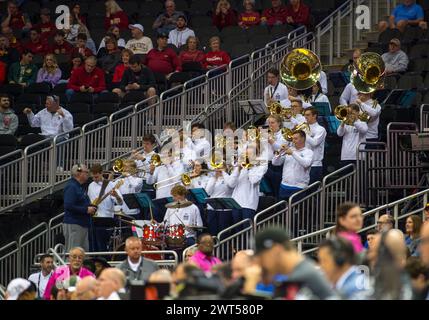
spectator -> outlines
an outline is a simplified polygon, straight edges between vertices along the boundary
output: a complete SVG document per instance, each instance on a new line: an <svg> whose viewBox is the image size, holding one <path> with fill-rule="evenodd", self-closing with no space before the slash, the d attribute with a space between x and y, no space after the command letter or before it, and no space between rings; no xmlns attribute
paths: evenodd
<svg viewBox="0 0 429 320"><path fill-rule="evenodd" d="M393 29L397 28L402 34L408 25L413 26L417 26L423 29L427 29L427 24L424 20L424 13L422 7L413 0L403 0L403 3L398 5L393 9L392 13L387 21L383 21L379 22L379 32L383 32L388 28Z"/></svg>
<svg viewBox="0 0 429 320"><path fill-rule="evenodd" d="M96 294L98 298L97 300L120 300L118 293L124 290L126 282L126 278L123 272L116 268L108 268L103 270L101 274L97 281L96 290Z"/></svg>
<svg viewBox="0 0 429 320"><path fill-rule="evenodd" d="M393 229L394 225L394 218L389 214L384 214L380 216L377 222L377 228L378 232L389 231L387 230Z"/></svg>
<svg viewBox="0 0 429 320"><path fill-rule="evenodd" d="M106 15L104 25L105 29L107 30L113 26L116 26L121 30L127 29L129 24L127 15L126 14L121 8L115 0L108 0L105 2L106 8Z"/></svg>
<svg viewBox="0 0 429 320"><path fill-rule="evenodd" d="M9 134L14 135L18 127L18 117L10 107L10 99L8 95L4 93L0 93L0 135L7 134Z"/></svg>
<svg viewBox="0 0 429 320"><path fill-rule="evenodd" d="M40 14L40 23L36 24L35 27L36 29L40 30L41 34L41 39L42 41L46 41L53 37L56 33L57 29L55 25L51 20L51 13L49 9L47 8L42 8Z"/></svg>
<svg viewBox="0 0 429 320"><path fill-rule="evenodd" d="M198 248L199 247L192 247L188 249L185 256L185 261L183 262L189 262L189 259L197 252Z"/></svg>
<svg viewBox="0 0 429 320"><path fill-rule="evenodd" d="M76 284L75 297L76 300L85 300L87 301L96 299L96 292L97 280L92 277L86 277L82 279Z"/></svg>
<svg viewBox="0 0 429 320"><path fill-rule="evenodd" d="M352 244L346 240L334 237L324 240L319 247L318 256L319 264L327 279L332 285L339 295L340 298L351 300L357 299L365 289L365 283L369 283L369 279L365 279L365 275L361 273L356 264L356 256Z"/></svg>
<svg viewBox="0 0 429 320"><path fill-rule="evenodd" d="M221 260L214 256L213 257L214 241L210 234L205 233L200 235L197 239L197 243L198 249L195 253L189 260L190 263L193 263L205 272L209 272L213 266L217 265L222 263Z"/></svg>
<svg viewBox="0 0 429 320"><path fill-rule="evenodd" d="M120 36L120 29L115 25L114 25L110 27L107 32L107 36L103 38L100 44L97 54L104 48L105 48L105 40L107 37L111 37L113 35L117 42L117 44L118 48L123 49L125 48L126 44L125 40Z"/></svg>
<svg viewBox="0 0 429 320"><path fill-rule="evenodd" d="M72 56L73 55L79 54L85 58L88 57L93 56L93 52L87 47L87 43L88 39L87 35L84 33L79 33L78 37L77 35L77 40L76 45L71 52Z"/></svg>
<svg viewBox="0 0 429 320"><path fill-rule="evenodd" d="M153 46L152 41L150 38L143 35L144 27L140 24L135 24L131 25L128 26L131 30L132 35L132 39L131 39L126 43L125 48L130 50L135 54L144 55L148 54L149 51L153 49Z"/></svg>
<svg viewBox="0 0 429 320"><path fill-rule="evenodd" d="M210 38L209 43L211 50L210 52L206 53L206 54L203 61L203 65L204 69L212 69L223 65L227 65L229 64L231 60L227 52L221 50L220 47L220 38L217 36L215 36Z"/></svg>
<svg viewBox="0 0 429 320"><path fill-rule="evenodd" d="M60 281L66 281L72 277L78 277L82 279L86 277L96 277L90 271L82 266L85 256L85 250L79 247L75 247L70 249L69 254L69 265L60 266L54 271L48 282L44 295L44 300L50 300L52 288Z"/></svg>
<svg viewBox="0 0 429 320"><path fill-rule="evenodd" d="M405 269L409 276L410 276L414 294L413 296L413 300L425 300L429 293L429 267L424 265L420 258L414 257L410 257L407 261Z"/></svg>
<svg viewBox="0 0 429 320"><path fill-rule="evenodd" d="M5 300L36 300L36 287L34 283L25 279L21 278L16 278L9 283L7 287L5 296Z"/></svg>
<svg viewBox="0 0 429 320"><path fill-rule="evenodd" d="M71 13L72 16L77 20L77 19L81 21L82 23L82 24L86 25L86 18L85 16L81 14L80 10L81 8L79 3L75 3L70 6L69 6Z"/></svg>
<svg viewBox="0 0 429 320"><path fill-rule="evenodd" d="M363 223L362 211L358 205L354 203L346 202L338 206L337 211L337 219L334 234L338 237L343 238L351 243L353 246L355 253L360 253L363 249L360 237L357 232L361 230Z"/></svg>
<svg viewBox="0 0 429 320"><path fill-rule="evenodd" d="M129 63L130 59L133 55L132 51L128 49L124 49L121 53L121 59L122 63L119 63L115 68L115 70L113 76L112 83L117 89L117 87L121 81L122 78L124 73L129 67Z"/></svg>
<svg viewBox="0 0 429 320"><path fill-rule="evenodd" d="M246 268L251 265L253 256L253 254L252 250L241 250L243 251L238 251L234 256L231 262L232 274L232 279L235 280L239 280L239 279L244 277Z"/></svg>
<svg viewBox="0 0 429 320"><path fill-rule="evenodd" d="M195 35L194 31L188 28L187 25L187 20L185 16L186 15L181 15L177 18L176 27L176 28L170 31L168 38L168 44L172 44L178 48L179 48L186 43L188 38Z"/></svg>
<svg viewBox="0 0 429 320"><path fill-rule="evenodd" d="M155 90L156 82L153 73L148 67L142 66L140 58L138 56L134 56L130 58L129 64L129 68L125 70L120 83L120 89L115 89L112 91L121 96L128 92L136 90L145 92L147 97L147 98L152 97L156 95L156 88Z"/></svg>
<svg viewBox="0 0 429 320"><path fill-rule="evenodd" d="M170 289L168 295L170 297L173 292L173 277L171 272L167 269L159 269L151 274L149 278L148 283L153 284L168 284L170 285ZM163 298L158 295L160 293L156 292L151 298L148 294L146 297L146 300L158 300Z"/></svg>
<svg viewBox="0 0 429 320"><path fill-rule="evenodd" d="M167 34L172 30L176 28L177 18L182 15L183 15L183 12L175 10L175 2L171 0L167 0L165 3L165 12L158 16L154 22L153 25L153 29L157 31L157 33L163 33Z"/></svg>
<svg viewBox="0 0 429 320"><path fill-rule="evenodd" d="M313 84L312 90L312 94L310 98L310 102L314 102L327 103L330 111L332 111L329 99L328 98L322 91L322 87L319 81L318 80L314 86Z"/></svg>
<svg viewBox="0 0 429 320"><path fill-rule="evenodd" d="M41 134L47 138L52 138L58 135L69 131L73 129L73 117L70 112L60 106L59 102L59 98L56 96L47 96L45 106L45 108L40 111L35 115L30 108L24 108L23 113L27 115L28 121L31 127L41 127Z"/></svg>
<svg viewBox="0 0 429 320"><path fill-rule="evenodd" d="M240 13L238 17L238 24L241 28L248 29L250 27L255 26L260 24L261 18L259 12L255 10L255 0L244 0L243 2L244 12Z"/></svg>
<svg viewBox="0 0 429 320"><path fill-rule="evenodd" d="M121 59L121 52L117 45L117 40L113 37L109 37L106 41L106 47L105 54L101 55L98 60L98 61L100 68L104 70L106 74L106 76L108 75L110 79L112 79L114 71L117 65L120 63Z"/></svg>
<svg viewBox="0 0 429 320"><path fill-rule="evenodd" d="M33 53L25 49L23 53L22 53L20 62L14 63L9 67L8 78L9 83L14 84L19 84L23 87L26 87L36 81L37 73L37 69L36 65L32 64L33 57Z"/></svg>
<svg viewBox="0 0 429 320"><path fill-rule="evenodd" d="M71 58L71 62L70 67L66 70L62 70L66 72L63 73L63 78L68 80L60 80L59 84L60 83L67 83L71 77L74 71L75 71L81 67L84 60L84 58L79 54L73 54Z"/></svg>
<svg viewBox="0 0 429 320"><path fill-rule="evenodd" d="M10 44L9 40L6 36L2 35L0 35L0 61L6 64L6 66L9 66L14 63L19 61L20 55L19 51L16 49L11 47Z"/></svg>
<svg viewBox="0 0 429 320"><path fill-rule="evenodd" d="M285 10L286 18L286 23L295 27L296 28L302 26L304 26L309 27L310 23L310 8L301 1L303 0L290 0L288 5L287 5Z"/></svg>
<svg viewBox="0 0 429 320"><path fill-rule="evenodd" d="M26 42L23 46L26 50L30 51L35 55L45 55L49 50L46 40L42 40L41 38L40 29L34 28L33 27L30 31L30 41Z"/></svg>
<svg viewBox="0 0 429 320"><path fill-rule="evenodd" d="M173 49L167 47L168 39L168 35L164 33L160 33L157 37L157 47L149 51L146 58L146 62L147 67L151 69L155 73L159 73L165 75L168 80L172 74L181 70L180 61L176 53Z"/></svg>
<svg viewBox="0 0 429 320"><path fill-rule="evenodd" d="M405 226L407 235L405 239L405 243L407 246L409 250L411 256L416 256L418 253L418 248L420 241L420 232L422 225L422 220L420 216L416 215L412 215L408 217L407 217Z"/></svg>
<svg viewBox="0 0 429 320"><path fill-rule="evenodd" d="M58 66L58 64L54 54L47 54L44 59L43 67L39 69L36 82L39 83L44 82L48 83L53 87L58 83L61 78L62 74L62 72Z"/></svg>
<svg viewBox="0 0 429 320"><path fill-rule="evenodd" d="M187 39L185 49L180 52L179 57L183 72L195 72L199 73L203 70L204 53L200 50L198 48L199 43L198 38L194 36L191 36Z"/></svg>
<svg viewBox="0 0 429 320"><path fill-rule="evenodd" d="M267 228L255 236L255 253L258 257L260 265L264 271L266 282L270 281L277 275L287 275L290 282L296 282L310 291L311 296L323 300L331 298L335 295L328 282L316 268L313 263L297 251L294 244L290 241L289 237L283 229Z"/></svg>
<svg viewBox="0 0 429 320"><path fill-rule="evenodd" d="M228 0L220 0L217 4L215 12L214 11L212 19L213 21L213 25L220 29L224 28L224 27L237 25L237 17L235 11L232 9L230 4Z"/></svg>
<svg viewBox="0 0 429 320"><path fill-rule="evenodd" d="M6 82L7 76L7 65L2 61L0 61L0 86L1 86Z"/></svg>
<svg viewBox="0 0 429 320"><path fill-rule="evenodd" d="M37 298L42 299L48 282L54 268L53 259L52 255L47 254L45 254L40 257L40 263L41 271L34 273L29 276L28 280L33 282L36 286L37 292Z"/></svg>
<svg viewBox="0 0 429 320"><path fill-rule="evenodd" d="M272 6L272 7L268 9L268 8L263 11L261 19L261 24L270 26L277 25L285 24L286 22L286 17L287 13L286 8L282 3L282 0L271 0Z"/></svg>
<svg viewBox="0 0 429 320"><path fill-rule="evenodd" d="M106 268L111 268L111 266L104 257L96 257L92 258L93 261L95 266L95 270L94 274L96 275L96 278L98 278L103 270L108 269Z"/></svg>
<svg viewBox="0 0 429 320"><path fill-rule="evenodd" d="M372 250L374 248L376 236L379 234L379 231L375 229L371 229L373 230L369 230L366 234L367 246L366 248L370 250Z"/></svg>
<svg viewBox="0 0 429 320"><path fill-rule="evenodd" d="M85 61L84 66L80 67L73 72L68 83L66 94L68 99L70 100L72 95L76 92L86 92L94 94L97 94L107 89L106 88L105 79L103 70L96 66L98 60L93 56L86 58Z"/></svg>
<svg viewBox="0 0 429 320"><path fill-rule="evenodd" d="M2 27L7 26L14 30L21 30L25 31L29 30L32 26L31 22L27 14L23 13L19 11L17 2L13 0L8 2L7 11L7 15L1 24Z"/></svg>
<svg viewBox="0 0 429 320"><path fill-rule="evenodd" d="M69 18L70 29L64 29L65 34L66 36L66 40L70 42L73 46L76 42L78 34L83 31L83 30L85 26L81 20L80 20L79 16L71 14Z"/></svg>
<svg viewBox="0 0 429 320"><path fill-rule="evenodd" d="M127 279L128 283L135 280L147 281L152 273L158 270L158 265L151 260L142 257L142 244L140 239L136 237L129 237L126 241L125 246L125 250L127 253L127 259L121 263L118 267L125 275Z"/></svg>
<svg viewBox="0 0 429 320"><path fill-rule="evenodd" d="M54 42L52 46L51 47L50 52L56 54L56 55L60 54L67 55L71 55L73 48L73 46L67 41L65 41L65 34L63 30L59 30L55 33L54 38Z"/></svg>
<svg viewBox="0 0 429 320"><path fill-rule="evenodd" d="M385 74L397 73L406 71L408 66L409 60L407 54L401 50L401 45L399 39L393 38L395 39L390 40L389 45L389 51L383 54L382 58L385 64Z"/></svg>

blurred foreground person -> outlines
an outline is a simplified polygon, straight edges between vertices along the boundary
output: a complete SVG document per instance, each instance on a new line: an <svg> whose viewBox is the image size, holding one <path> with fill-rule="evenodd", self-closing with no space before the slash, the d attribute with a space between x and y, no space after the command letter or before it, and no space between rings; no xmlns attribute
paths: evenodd
<svg viewBox="0 0 429 320"><path fill-rule="evenodd" d="M116 268L108 268L103 270L100 275L97 281L96 292L97 300L121 300L118 293L123 291L126 283L126 278L124 273L120 270Z"/></svg>
<svg viewBox="0 0 429 320"><path fill-rule="evenodd" d="M30 281L22 278L17 278L12 280L7 287L6 291L5 300L35 300L37 294L36 289L36 285Z"/></svg>

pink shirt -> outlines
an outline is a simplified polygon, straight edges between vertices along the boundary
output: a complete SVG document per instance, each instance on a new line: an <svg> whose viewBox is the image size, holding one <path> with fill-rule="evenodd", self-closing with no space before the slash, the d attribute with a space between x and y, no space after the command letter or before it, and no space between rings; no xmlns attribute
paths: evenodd
<svg viewBox="0 0 429 320"><path fill-rule="evenodd" d="M50 296L52 287L55 285L57 280L61 280L62 281L69 278L71 273L70 268L67 264L66 266L61 266L56 269L51 276L47 284L44 295L44 299L46 300L50 300ZM77 275L79 278L83 278L89 276L91 276L95 278L95 276L92 272L87 269L83 267L81 267L81 268Z"/></svg>
<svg viewBox="0 0 429 320"><path fill-rule="evenodd" d="M340 237L349 241L353 246L355 253L360 253L364 248L361 241L361 237L357 234L353 232L343 231L336 234Z"/></svg>
<svg viewBox="0 0 429 320"><path fill-rule="evenodd" d="M195 253L189 260L189 262L194 263L202 270L205 272L209 272L214 265L221 264L221 260L216 257L212 256L208 256L199 250L195 252Z"/></svg>

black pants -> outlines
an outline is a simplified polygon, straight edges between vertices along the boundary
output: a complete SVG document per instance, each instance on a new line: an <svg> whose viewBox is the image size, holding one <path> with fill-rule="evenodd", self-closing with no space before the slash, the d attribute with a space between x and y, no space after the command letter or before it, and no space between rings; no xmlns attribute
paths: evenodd
<svg viewBox="0 0 429 320"><path fill-rule="evenodd" d="M279 191L280 185L282 178L283 166L275 166L270 163L269 164L268 169L264 177L265 180L271 189L272 189L273 195L276 199L279 199Z"/></svg>

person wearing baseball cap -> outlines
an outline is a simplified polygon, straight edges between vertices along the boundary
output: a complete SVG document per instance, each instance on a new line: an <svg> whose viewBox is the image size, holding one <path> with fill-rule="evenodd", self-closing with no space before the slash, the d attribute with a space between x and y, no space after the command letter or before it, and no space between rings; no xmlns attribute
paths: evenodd
<svg viewBox="0 0 429 320"><path fill-rule="evenodd" d="M296 249L285 230L278 228L268 228L255 235L255 254L258 258L259 263L265 274L266 279L270 281L277 275L288 275L288 282L300 283L302 288L310 289L312 296L316 299L327 299L335 296L334 292L328 282L323 276L321 272L317 270L314 264L300 253Z"/></svg>
<svg viewBox="0 0 429 320"><path fill-rule="evenodd" d="M176 72L181 71L181 66L180 61L175 51L168 47L168 33L162 32L157 34L157 47L151 50L148 54L146 58L146 63L147 67L155 73L164 74L167 80L168 80L173 73Z"/></svg>
<svg viewBox="0 0 429 320"><path fill-rule="evenodd" d="M180 15L177 19L176 24L176 28L173 30L169 31L168 42L170 44L172 44L179 48L183 45L186 44L187 39L191 36L195 36L195 35L194 31L188 28L187 25L187 20L185 15Z"/></svg>
<svg viewBox="0 0 429 320"><path fill-rule="evenodd" d="M394 38L389 41L389 51L385 53L381 56L385 64L385 74L389 74L401 72L405 72L407 69L409 61L407 54L401 50L401 44L399 39Z"/></svg>
<svg viewBox="0 0 429 320"><path fill-rule="evenodd" d="M141 55L146 54L153 48L152 40L148 37L144 36L143 31L144 33L144 27L140 24L131 24L130 23L129 28L131 30L132 38L126 43L125 48L130 50L134 53L132 54L137 54Z"/></svg>
<svg viewBox="0 0 429 320"><path fill-rule="evenodd" d="M36 285L32 282L28 280L21 278L17 278L12 280L7 287L6 291L5 300L36 300Z"/></svg>

